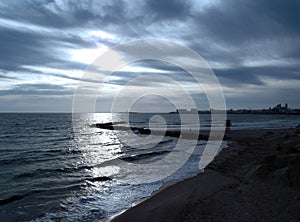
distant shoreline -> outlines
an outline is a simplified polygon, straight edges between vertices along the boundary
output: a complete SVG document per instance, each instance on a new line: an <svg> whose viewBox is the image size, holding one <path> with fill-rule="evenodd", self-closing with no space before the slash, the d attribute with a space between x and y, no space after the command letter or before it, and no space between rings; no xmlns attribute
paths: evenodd
<svg viewBox="0 0 300 222"><path fill-rule="evenodd" d="M300 115L300 113L266 113L254 112L246 113L248 112L239 113L235 113L227 112L226 114L234 115L238 114L236 115L252 115L250 114L257 115ZM203 114L212 114L209 112L204 112L200 111L198 114L200 115ZM164 114L180 114L175 112L171 112L169 113L161 113ZM181 113L184 114L197 114L197 113ZM223 113L213 113L216 114L225 114Z"/></svg>
<svg viewBox="0 0 300 222"><path fill-rule="evenodd" d="M127 112L121 112L116 113L104 112L85 113L84 112L80 113L64 112L39 112L30 111L28 112L1 112L0 110L0 115L3 114L71 114L69 115L76 114L127 114ZM242 115L246 114L251 115L251 114L256 115L300 115L300 113L235 113L227 112L226 114L234 115L235 114L242 114ZM162 112L164 113L156 112L128 112L130 114L178 114L180 113L172 112ZM202 114L211 114L210 112L202 111L200 111L199 115ZM194 113L181 113L184 114L196 114ZM221 113L219 114L224 114L225 113ZM216 113L214 114L218 114L219 113Z"/></svg>

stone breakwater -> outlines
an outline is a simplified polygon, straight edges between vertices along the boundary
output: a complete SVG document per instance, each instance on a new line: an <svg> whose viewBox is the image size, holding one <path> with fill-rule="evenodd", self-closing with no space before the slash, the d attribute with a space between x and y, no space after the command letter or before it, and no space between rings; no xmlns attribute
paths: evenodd
<svg viewBox="0 0 300 222"><path fill-rule="evenodd" d="M139 127L122 126L120 122L109 122L107 123L98 123L93 125L93 127L96 127L101 129L112 130L126 131L130 132L131 131L137 134L148 135L152 134L153 135L161 135L173 137L180 137L180 136L184 139L209 140L209 131L205 131L201 132L198 130L193 130L189 129L185 130L168 130L164 131L160 130L151 130L147 128Z"/></svg>

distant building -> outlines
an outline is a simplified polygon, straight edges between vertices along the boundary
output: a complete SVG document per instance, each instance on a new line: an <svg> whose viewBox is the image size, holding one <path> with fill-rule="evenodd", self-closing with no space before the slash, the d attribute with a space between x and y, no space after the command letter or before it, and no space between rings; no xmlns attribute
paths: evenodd
<svg viewBox="0 0 300 222"><path fill-rule="evenodd" d="M290 111L289 107L288 109L288 105L286 102L285 106L283 106L280 104L279 104L272 108L272 111L278 113L284 113Z"/></svg>
<svg viewBox="0 0 300 222"><path fill-rule="evenodd" d="M177 109L176 112L171 112L169 113L192 114L196 114L194 113L203 114L225 114L223 113L232 114L295 114L300 115L300 109L292 109L287 105L289 104L285 103L284 106L281 104L277 104L276 106L263 109L244 109L232 110L234 109L226 110L219 110L213 109L201 111L198 111L198 110L194 108L189 111L190 110L184 109Z"/></svg>

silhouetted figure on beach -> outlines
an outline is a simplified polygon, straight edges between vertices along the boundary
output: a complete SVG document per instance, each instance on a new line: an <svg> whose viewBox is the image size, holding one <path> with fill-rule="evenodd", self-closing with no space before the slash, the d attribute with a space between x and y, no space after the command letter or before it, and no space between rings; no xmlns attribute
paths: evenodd
<svg viewBox="0 0 300 222"><path fill-rule="evenodd" d="M226 128L229 129L230 129L230 128L232 124L230 119L227 119L226 122Z"/></svg>

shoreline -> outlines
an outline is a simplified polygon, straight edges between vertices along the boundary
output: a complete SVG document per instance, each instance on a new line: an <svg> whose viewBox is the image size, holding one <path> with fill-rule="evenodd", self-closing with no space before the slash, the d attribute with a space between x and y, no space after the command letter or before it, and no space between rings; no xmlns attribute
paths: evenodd
<svg viewBox="0 0 300 222"><path fill-rule="evenodd" d="M257 221L267 221L275 215L279 214L280 218L284 216L292 219L296 221L300 219L300 213L295 209L300 209L300 203L299 170L293 168L300 166L300 142L299 129L274 129L250 130L235 130L226 132L226 136L228 143L228 147L222 150L218 156L205 168L204 172L193 177L167 184L163 186L149 197L142 200L136 205L104 221L114 222L131 221L203 221L230 221L234 216L237 221L243 221L250 220L254 217L260 218L264 217L267 219ZM281 213L277 210L280 208L275 200L278 194L285 204L288 203L295 205L289 208L290 213L285 212L284 204L279 204L282 208ZM247 208L229 218L231 208L238 210L239 203ZM296 181L284 181L286 175L286 171L296 174L294 180ZM255 208L254 202L260 200L270 200L264 206ZM280 162L282 158L287 158L286 163L280 163L284 165L278 169L276 158ZM271 213L258 216L253 214L260 211L270 211ZM266 197L262 199L261 195L259 195L260 189L266 190ZM246 191L253 191L254 196L248 196ZM296 163L290 166L290 157ZM271 191L277 190L277 194L273 196ZM217 203L218 208L216 210L213 203ZM227 203L228 206L224 207L221 203ZM291 196L295 196L296 199L291 200ZM239 200L244 196L244 201ZM268 162L268 158L273 160ZM271 182L276 182L273 186Z"/></svg>

